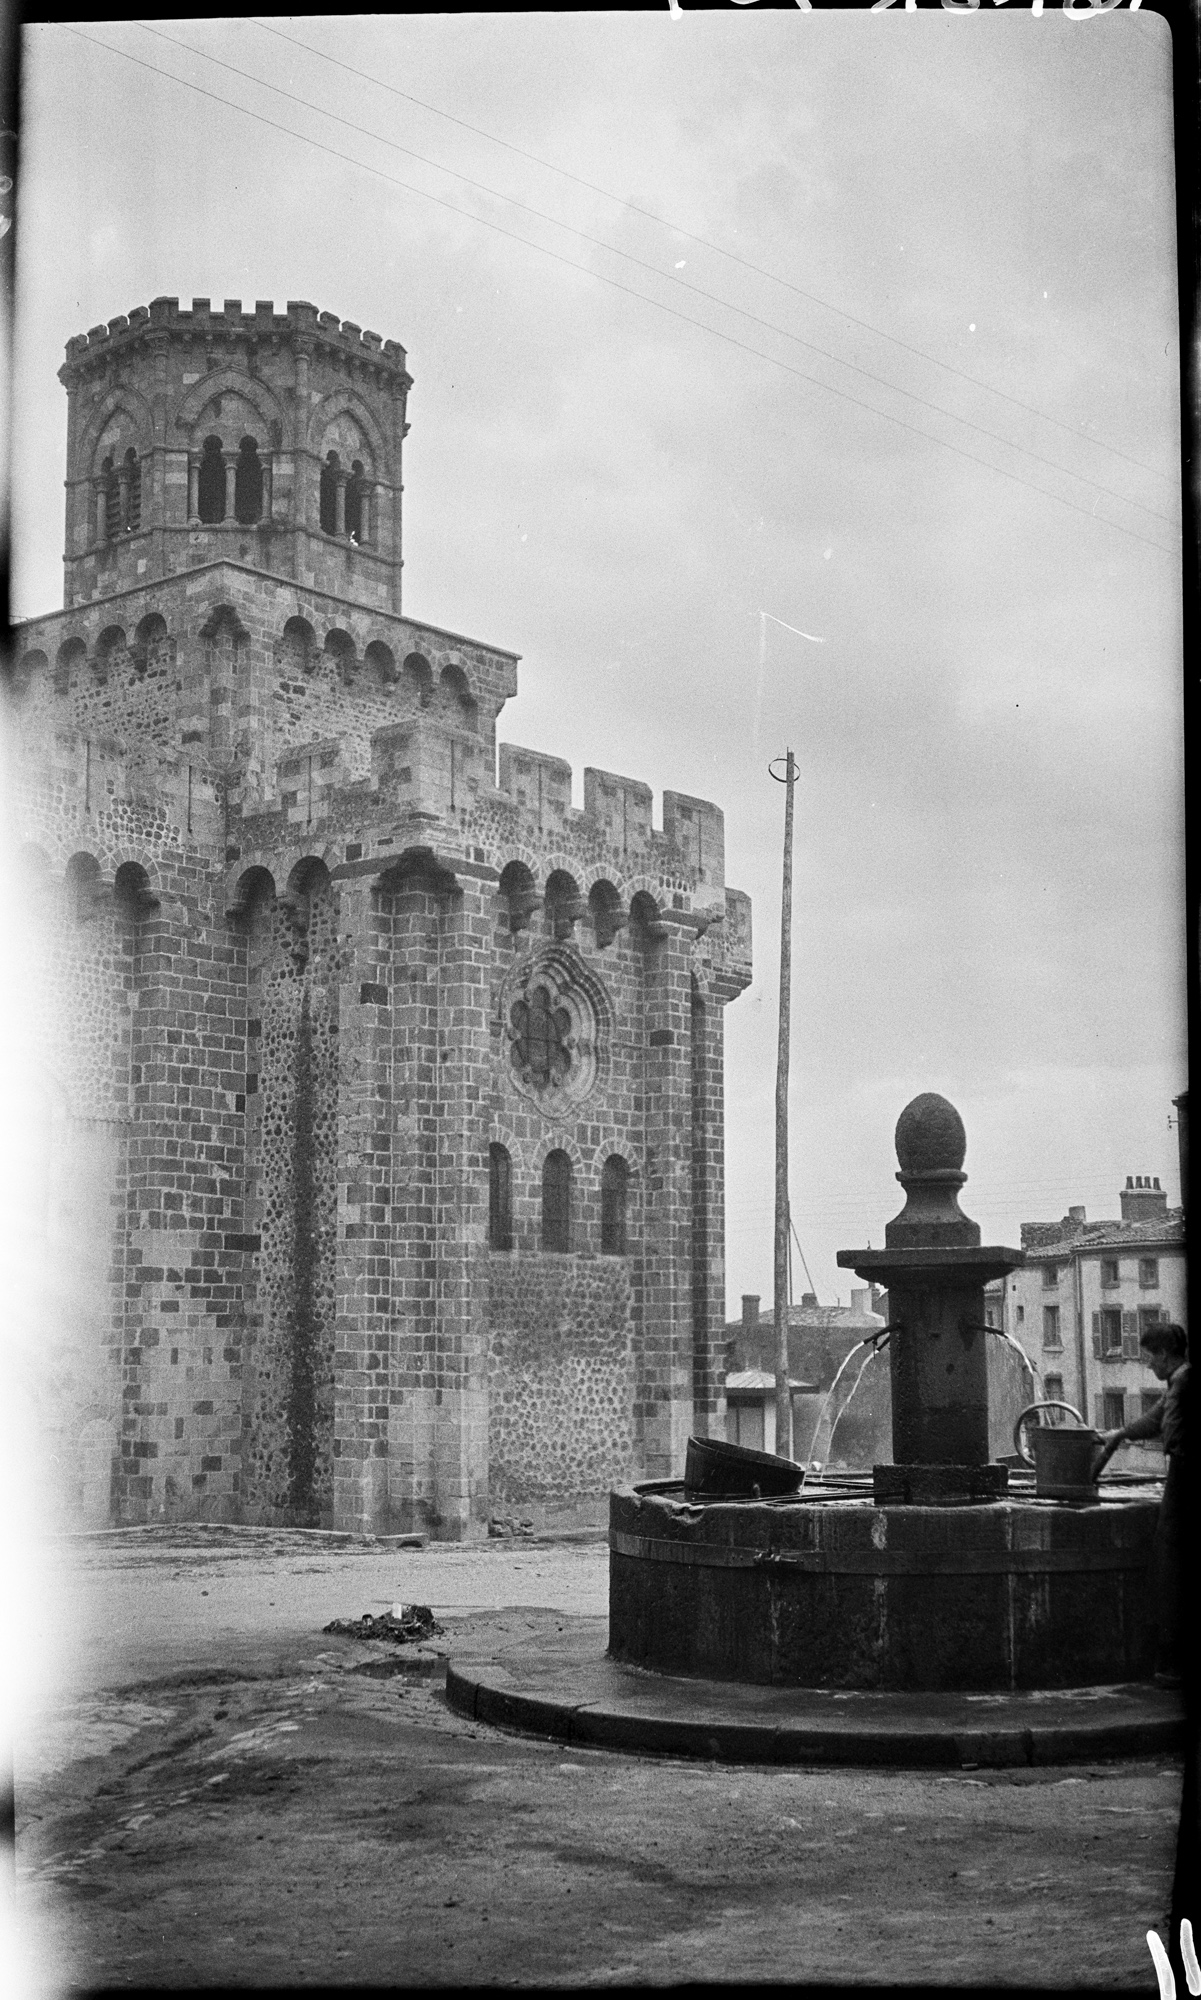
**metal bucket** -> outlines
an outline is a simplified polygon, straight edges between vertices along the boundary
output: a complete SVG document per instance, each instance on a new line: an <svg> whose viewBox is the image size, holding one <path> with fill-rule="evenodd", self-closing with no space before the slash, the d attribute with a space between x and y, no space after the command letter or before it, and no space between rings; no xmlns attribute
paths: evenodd
<svg viewBox="0 0 1201 2000"><path fill-rule="evenodd" d="M1014 1427L1014 1444L1023 1462L1034 1467L1036 1475L1036 1495L1040 1497L1080 1501L1097 1500L1100 1491L1092 1467L1103 1440L1097 1431L1086 1425L1079 1411L1062 1401L1034 1403L1022 1411ZM1076 1427L1036 1425L1031 1430L1028 1450L1024 1439L1023 1426L1041 1410L1063 1409L1077 1420Z"/></svg>
<svg viewBox="0 0 1201 2000"><path fill-rule="evenodd" d="M774 1497L796 1492L803 1478L803 1467L793 1461L716 1439L690 1436L688 1440L685 1475L686 1497L700 1499Z"/></svg>

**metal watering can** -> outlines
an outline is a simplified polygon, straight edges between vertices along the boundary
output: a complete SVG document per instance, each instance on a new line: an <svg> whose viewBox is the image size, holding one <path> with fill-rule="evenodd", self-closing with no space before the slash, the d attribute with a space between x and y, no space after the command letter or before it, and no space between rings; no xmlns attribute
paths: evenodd
<svg viewBox="0 0 1201 2000"><path fill-rule="evenodd" d="M1036 1470L1036 1496L1077 1501L1098 1499L1099 1490L1093 1466L1103 1439L1096 1430L1088 1426L1078 1409L1065 1402L1053 1400L1034 1403L1023 1410L1016 1421L1013 1434L1015 1449L1022 1461ZM1079 1427L1034 1425L1030 1434L1030 1449L1026 1448L1023 1432L1026 1422L1042 1411L1053 1409L1067 1411Z"/></svg>

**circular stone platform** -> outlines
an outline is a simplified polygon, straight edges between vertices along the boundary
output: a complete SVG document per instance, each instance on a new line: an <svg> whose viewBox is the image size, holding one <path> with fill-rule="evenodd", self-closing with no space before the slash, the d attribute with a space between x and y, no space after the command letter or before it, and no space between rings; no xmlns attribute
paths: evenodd
<svg viewBox="0 0 1201 2000"><path fill-rule="evenodd" d="M450 1650L446 1688L450 1707L481 1722L584 1747L748 1763L963 1768L1061 1764L1168 1753L1183 1745L1183 1697L1150 1684L1000 1693L894 1693L741 1685L640 1671L604 1656L604 1620L560 1616L537 1632L481 1634Z"/></svg>
<svg viewBox="0 0 1201 2000"><path fill-rule="evenodd" d="M1079 1506L1031 1497L963 1506L876 1506L857 1496L689 1503L680 1484L658 1483L616 1490L610 1500L610 1655L632 1666L734 1682L809 1689L975 1693L1086 1687L1139 1681L1152 1672L1156 1629L1149 1559L1158 1511L1155 1497L1126 1493Z"/></svg>

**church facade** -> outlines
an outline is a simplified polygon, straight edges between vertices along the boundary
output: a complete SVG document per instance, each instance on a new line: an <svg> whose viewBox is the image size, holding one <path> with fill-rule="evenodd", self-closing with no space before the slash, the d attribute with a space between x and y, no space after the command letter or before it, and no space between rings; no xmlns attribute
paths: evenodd
<svg viewBox="0 0 1201 2000"><path fill-rule="evenodd" d="M568 764L497 740L499 711L516 690L517 655L414 620L401 610L401 470L410 379L401 347L303 303L210 306L161 298L68 343L65 609L20 627L7 681L10 831L18 852L45 1129L30 1137L32 1244L49 1276L44 1322L50 1456L65 1518L91 1523L203 1518L464 1537L507 1515L541 1524L597 1519L614 1481L679 1476L688 1431L723 1431L723 1008L750 980L750 903L724 883L723 814L709 802L665 791L660 829L646 784L588 768L577 809Z"/></svg>

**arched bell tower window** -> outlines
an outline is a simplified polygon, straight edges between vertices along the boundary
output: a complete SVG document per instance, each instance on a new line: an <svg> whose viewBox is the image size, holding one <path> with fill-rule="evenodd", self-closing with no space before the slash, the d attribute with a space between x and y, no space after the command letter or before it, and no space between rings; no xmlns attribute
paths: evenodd
<svg viewBox="0 0 1201 2000"><path fill-rule="evenodd" d="M345 510L346 530L349 537L360 546L368 543L371 539L370 516L370 487L362 461L355 459L346 486Z"/></svg>
<svg viewBox="0 0 1201 2000"><path fill-rule="evenodd" d="M544 1251L563 1253L569 1252L571 1247L571 1191L572 1171L570 1158L564 1150L556 1149L549 1152L544 1163L542 1177L542 1213L541 1246Z"/></svg>
<svg viewBox="0 0 1201 2000"><path fill-rule="evenodd" d="M123 526L126 532L135 532L140 528L141 512L141 477L140 462L135 448L131 446L125 452L120 482L124 489Z"/></svg>
<svg viewBox="0 0 1201 2000"><path fill-rule="evenodd" d="M512 1213L512 1171L510 1154L502 1144L492 1143L489 1149L489 1247L496 1251L510 1251L513 1246Z"/></svg>
<svg viewBox="0 0 1201 2000"><path fill-rule="evenodd" d="M341 475L340 461L336 451L331 451L321 472L319 495L319 518L322 531L333 536L338 531L337 516L337 502L338 486Z"/></svg>
<svg viewBox="0 0 1201 2000"><path fill-rule="evenodd" d="M107 456L103 461L101 472L104 500L104 534L107 539L114 539L120 532L120 481L111 456Z"/></svg>
<svg viewBox="0 0 1201 2000"><path fill-rule="evenodd" d="M258 522L262 515L263 492L263 470L255 440L248 436L241 440L235 474L235 518L239 524L248 525Z"/></svg>
<svg viewBox="0 0 1201 2000"><path fill-rule="evenodd" d="M226 480L221 438L209 435L204 441L199 469L198 488L198 509L200 522L207 524L217 524L225 519Z"/></svg>

